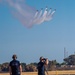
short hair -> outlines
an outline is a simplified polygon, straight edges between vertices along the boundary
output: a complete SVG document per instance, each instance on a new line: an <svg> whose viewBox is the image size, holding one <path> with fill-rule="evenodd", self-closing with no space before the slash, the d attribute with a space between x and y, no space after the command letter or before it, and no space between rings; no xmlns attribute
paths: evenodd
<svg viewBox="0 0 75 75"><path fill-rule="evenodd" d="M17 55L15 53L12 57L14 60L16 58L17 60Z"/></svg>
<svg viewBox="0 0 75 75"><path fill-rule="evenodd" d="M40 59L41 61L43 58L43 56L41 56Z"/></svg>

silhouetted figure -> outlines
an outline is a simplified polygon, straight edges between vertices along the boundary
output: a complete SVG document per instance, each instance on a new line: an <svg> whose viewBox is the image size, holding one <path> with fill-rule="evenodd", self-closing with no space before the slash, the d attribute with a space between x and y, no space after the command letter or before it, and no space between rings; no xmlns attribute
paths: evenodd
<svg viewBox="0 0 75 75"><path fill-rule="evenodd" d="M17 59L17 57L15 53L12 57L13 60L11 61L9 65L9 69L10 75L21 75L22 71L22 68L20 63Z"/></svg>
<svg viewBox="0 0 75 75"><path fill-rule="evenodd" d="M40 57L40 62L39 62L37 67L38 71L38 75L45 75L45 66L48 65L48 59L46 59L42 57Z"/></svg>

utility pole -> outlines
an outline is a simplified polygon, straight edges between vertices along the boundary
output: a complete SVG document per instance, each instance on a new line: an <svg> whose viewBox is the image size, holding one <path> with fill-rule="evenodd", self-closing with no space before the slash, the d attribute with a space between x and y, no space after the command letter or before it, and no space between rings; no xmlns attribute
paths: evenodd
<svg viewBox="0 0 75 75"><path fill-rule="evenodd" d="M64 60L66 57L66 48L64 46Z"/></svg>

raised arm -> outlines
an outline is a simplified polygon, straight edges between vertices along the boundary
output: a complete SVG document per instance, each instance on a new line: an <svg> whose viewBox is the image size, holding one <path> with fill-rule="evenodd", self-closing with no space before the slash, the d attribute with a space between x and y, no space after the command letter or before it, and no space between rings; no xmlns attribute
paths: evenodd
<svg viewBox="0 0 75 75"><path fill-rule="evenodd" d="M45 65L48 65L49 62L47 58L45 60Z"/></svg>

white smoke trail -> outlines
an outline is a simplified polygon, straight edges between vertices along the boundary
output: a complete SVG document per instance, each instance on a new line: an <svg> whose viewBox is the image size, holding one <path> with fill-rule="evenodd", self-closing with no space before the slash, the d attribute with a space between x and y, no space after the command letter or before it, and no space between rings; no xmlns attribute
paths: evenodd
<svg viewBox="0 0 75 75"><path fill-rule="evenodd" d="M39 11L38 13L38 9L35 14L34 19L37 18Z"/></svg>
<svg viewBox="0 0 75 75"><path fill-rule="evenodd" d="M46 16L45 21L48 21L52 19L54 14L56 10L53 11L49 14Z"/></svg>
<svg viewBox="0 0 75 75"><path fill-rule="evenodd" d="M48 17L51 12L52 10L50 7L50 10L49 10L47 15Z"/></svg>
<svg viewBox="0 0 75 75"><path fill-rule="evenodd" d="M47 8L46 8L42 16L38 18L38 21L37 19L36 24L42 24L40 23L44 22L45 19L48 11L47 12Z"/></svg>
<svg viewBox="0 0 75 75"><path fill-rule="evenodd" d="M25 0L3 0L4 3L5 1L9 6L10 7L13 14L18 20L19 18L20 23L21 21L23 25L27 27L32 27L34 25L43 23L44 21L48 21L52 19L55 12L56 11L52 11L50 8L49 12L47 6L44 11L44 13L42 8L40 11L39 11L34 8L30 6L26 5ZM1 2L2 0L0 0Z"/></svg>

